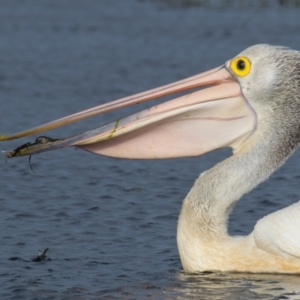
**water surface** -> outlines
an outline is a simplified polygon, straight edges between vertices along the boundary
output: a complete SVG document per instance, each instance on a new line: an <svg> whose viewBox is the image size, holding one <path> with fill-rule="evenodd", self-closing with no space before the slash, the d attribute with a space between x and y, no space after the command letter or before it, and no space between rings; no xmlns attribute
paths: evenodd
<svg viewBox="0 0 300 300"><path fill-rule="evenodd" d="M176 227L182 201L199 174L231 154L229 150L217 151L198 158L180 159L161 161L129 161L96 156L79 150L65 149L32 157L32 162L36 175L30 170L27 157L7 160L3 157L1 165L0 222L1 260L0 269L1 299L268 299L300 299L299 276L205 273L194 275L183 273L176 246ZM15 132L130 94L187 77L220 65L250 45L264 43L285 45L299 50L300 10L276 7L260 8L210 8L192 5L187 7L167 5L166 1L104 0L100 1L58 0L54 1L6 1L1 4L0 17L0 66L1 132ZM230 234L248 234L261 217L297 201L299 197L299 150L278 172L239 202L230 219ZM51 132L52 137L62 137L90 129L148 106L144 104L139 107L129 108ZM50 261L32 262L31 258L47 247ZM26 138L1 144L2 149L12 149L30 140Z"/></svg>

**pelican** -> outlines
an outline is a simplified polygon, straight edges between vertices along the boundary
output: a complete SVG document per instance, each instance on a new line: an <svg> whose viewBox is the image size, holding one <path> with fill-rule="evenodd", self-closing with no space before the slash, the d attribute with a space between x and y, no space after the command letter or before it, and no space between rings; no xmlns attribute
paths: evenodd
<svg viewBox="0 0 300 300"><path fill-rule="evenodd" d="M184 200L178 222L177 242L183 269L190 272L209 271L228 271L262 273L300 273L300 202L273 213L259 220L250 236L229 236L227 229L228 216L235 203L244 195L270 176L293 153L300 143L300 52L284 47L262 44L248 48L221 66L211 70L186 79L89 109L13 135L0 135L1 141L22 137L58 127L112 110L181 91L198 88L198 90L87 132L63 139L39 138L35 142L25 144L7 153L7 157L30 155L69 146L75 146L96 154L129 159L160 159L191 156L198 156L213 150L226 147L232 148L233 155L201 174Z"/></svg>

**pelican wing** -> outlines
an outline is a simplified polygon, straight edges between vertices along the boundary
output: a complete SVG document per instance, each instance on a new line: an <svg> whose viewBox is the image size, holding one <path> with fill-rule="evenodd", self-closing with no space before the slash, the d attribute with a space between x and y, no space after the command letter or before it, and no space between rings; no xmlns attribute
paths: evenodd
<svg viewBox="0 0 300 300"><path fill-rule="evenodd" d="M267 252L277 254L283 256L291 256L300 258L300 200L299 202L280 210L270 214L258 221L254 229L253 234L255 241L258 247Z"/></svg>

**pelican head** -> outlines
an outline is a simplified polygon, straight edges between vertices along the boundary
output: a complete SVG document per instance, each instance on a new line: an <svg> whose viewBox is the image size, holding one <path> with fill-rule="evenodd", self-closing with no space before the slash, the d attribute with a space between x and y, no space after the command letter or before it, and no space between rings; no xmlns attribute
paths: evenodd
<svg viewBox="0 0 300 300"><path fill-rule="evenodd" d="M226 62L225 67L237 81L241 87L242 93L249 104L255 112L257 119L257 127L252 137L256 141L257 136L263 136L262 143L257 143L257 146L263 146L266 150L273 148L273 152L277 158L271 162L280 165L296 148L300 141L300 124L299 120L300 108L300 52L285 47L263 44L250 47L242 52L234 59ZM234 63L241 58L245 61L246 68L241 72L235 68ZM264 146L268 143L268 147Z"/></svg>
<svg viewBox="0 0 300 300"><path fill-rule="evenodd" d="M255 108L257 103L260 107L265 107L274 108L278 105L282 105L282 102L293 102L293 100L289 101L286 97L292 97L296 102L300 101L298 96L300 83L300 52L281 46L273 46L265 44L261 44L250 47L243 51L234 59L226 62L225 67L237 81L240 85L244 96ZM241 57L244 58L248 63L248 68L246 68L241 72L234 67L234 62Z"/></svg>

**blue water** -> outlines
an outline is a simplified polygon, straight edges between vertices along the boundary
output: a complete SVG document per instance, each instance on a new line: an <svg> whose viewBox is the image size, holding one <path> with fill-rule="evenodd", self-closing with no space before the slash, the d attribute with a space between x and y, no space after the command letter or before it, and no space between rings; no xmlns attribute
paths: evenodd
<svg viewBox="0 0 300 300"><path fill-rule="evenodd" d="M199 174L231 154L229 150L217 151L198 158L180 159L161 161L130 161L97 156L79 150L65 149L32 157L33 174L26 157L5 160L4 153L1 161L0 224L0 299L240 299L300 299L300 276L206 273L194 275L183 273L176 246L176 227L182 201ZM88 0L18 1L2 1L0 9L0 65L1 133L12 133L127 95L187 77L222 64L248 46L259 43L279 44L300 50L300 10L293 8L265 7L205 7L194 5L180 5L185 1ZM235 208L230 220L230 233L235 234L248 234L258 219L265 215L297 201L300 197L299 150L276 174L241 200ZM137 107L129 108L55 130L49 136L63 137L90 129L148 106L144 104ZM31 140L27 138L1 144L1 150L13 149ZM47 247L50 260L33 262L39 251Z"/></svg>

